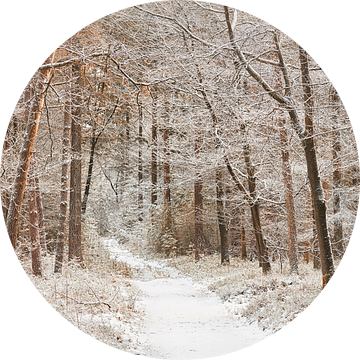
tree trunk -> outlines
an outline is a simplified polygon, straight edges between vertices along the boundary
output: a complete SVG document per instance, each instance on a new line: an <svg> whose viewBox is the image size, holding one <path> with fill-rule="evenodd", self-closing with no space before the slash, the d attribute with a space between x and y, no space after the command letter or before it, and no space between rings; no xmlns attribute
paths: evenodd
<svg viewBox="0 0 360 360"><path fill-rule="evenodd" d="M246 167L248 175L248 182L250 197L249 201L251 210L253 227L255 236L259 262L264 274L271 271L271 267L268 256L268 253L261 227L259 205L256 194L256 186L254 174L254 169L251 161L249 144L246 140L243 147ZM227 6L224 6L225 17L229 36L230 42L236 55L238 56L240 63L235 60L234 65L236 71L240 71L240 64L246 65L245 68L255 80L259 82L267 92L270 88L271 89L267 83L263 81L260 75L254 71L252 67L246 61L243 55L239 49L236 43L232 25L230 19L229 11ZM235 175L229 163L228 159L225 159L229 171L233 179L239 188L246 194L244 187L237 180ZM244 138L245 140L245 125L243 122L240 126Z"/></svg>
<svg viewBox="0 0 360 360"><path fill-rule="evenodd" d="M129 175L130 163L130 155L129 157L130 151L130 107L127 98L124 108L123 106L125 118L125 132L124 145L121 151L122 156L123 160L122 166L121 166L119 171L120 183L120 187L119 191L120 195L120 202L123 203L124 197L123 199L124 192L128 179ZM118 202L118 194L116 191L116 202ZM114 187L115 191L118 186L118 179L117 181L116 188Z"/></svg>
<svg viewBox="0 0 360 360"><path fill-rule="evenodd" d="M287 214L288 233L289 255L289 260L291 272L298 273L298 254L297 233L296 220L292 174L290 158L288 135L286 127L286 121L284 116L281 111L278 118L280 139L282 162L282 170L285 188L285 199ZM275 36L275 40L278 52L279 61L282 67L283 65L283 61L278 35L276 32ZM278 92L282 87L280 76L280 70L277 66L275 70L277 80L276 89ZM284 90L289 93L289 89Z"/></svg>
<svg viewBox="0 0 360 360"><path fill-rule="evenodd" d="M307 193L306 204L306 227L307 237L305 243L305 250L304 259L308 265L309 261L310 263L310 257L311 253L312 245L314 242L314 232L313 207L312 203L311 192L307 190L306 195Z"/></svg>
<svg viewBox="0 0 360 360"><path fill-rule="evenodd" d="M44 213L40 188L40 184L39 177L37 171L38 171L35 159L34 158L35 153L33 156L34 164L34 174L35 192L36 196L37 214L38 221L39 235L41 248L44 254L47 252L47 246L46 233L44 217Z"/></svg>
<svg viewBox="0 0 360 360"><path fill-rule="evenodd" d="M243 149L245 162L248 175L248 181L250 196L246 191L243 185L238 180L230 164L228 157L224 156L225 163L230 174L235 184L239 190L243 192L250 206L251 210L252 219L256 241L256 246L258 254L259 263L263 270L264 275L272 269L268 257L267 250L263 236L261 227L259 206L256 194L256 187L253 166L251 162L250 149L248 142L246 140L245 125L243 122L240 126L244 141ZM218 122L217 117L208 99L205 91L201 91L206 105L209 110L213 120L214 129ZM217 147L219 147L219 139L217 139Z"/></svg>
<svg viewBox="0 0 360 360"><path fill-rule="evenodd" d="M297 235L296 220L295 209L294 196L292 175L290 159L290 155L288 149L288 139L287 132L285 126L285 121L280 114L279 119L279 126L281 146L282 160L283 177L285 186L285 198L287 213L288 234L289 254L289 260L290 264L291 272L298 273L298 256Z"/></svg>
<svg viewBox="0 0 360 360"><path fill-rule="evenodd" d="M225 163L230 174L235 184L239 190L243 192L250 206L253 226L256 243L256 247L259 264L262 268L264 274L271 271L271 266L269 260L267 249L263 235L261 226L259 204L256 193L256 179L254 175L254 166L252 165L250 153L250 146L246 140L245 125L243 122L240 126L244 141L243 149L249 190L249 195L244 187L238 180L231 166L227 156L224 157Z"/></svg>
<svg viewBox="0 0 360 360"><path fill-rule="evenodd" d="M64 123L63 128L62 151L62 164L61 173L60 196L60 207L57 238L56 247L56 251L54 271L56 273L61 273L62 271L63 258L65 238L66 218L67 212L68 184L68 164L70 152L70 142L71 120L71 111L70 84L67 88L68 93L64 108ZM69 77L68 81L70 82L71 78L71 72L69 72Z"/></svg>
<svg viewBox="0 0 360 360"><path fill-rule="evenodd" d="M248 141L245 141L243 147L245 163L247 174L248 186L251 199L250 206L254 231L255 236L259 262L264 274L272 270L271 269L267 249L261 226L260 216L260 212L259 203L257 199L255 170L253 165L251 161L250 151L250 147ZM243 138L246 139L245 124L241 124L240 126L243 134Z"/></svg>
<svg viewBox="0 0 360 360"><path fill-rule="evenodd" d="M17 245L17 240L19 228L19 221L26 183L29 168L36 137L38 130L41 114L44 104L44 100L47 88L47 83L52 73L52 68L47 68L49 69L40 70L34 91L34 95L29 113L29 119L27 125L22 148L21 147L19 162L17 168L15 180L8 211L8 214L6 223L7 229L12 244L15 250ZM54 55L53 53L45 63L49 63L53 61Z"/></svg>
<svg viewBox="0 0 360 360"><path fill-rule="evenodd" d="M224 204L223 199L224 195L222 175L222 170L218 168L216 171L216 195L217 213L219 230L220 236L221 258L221 264L226 265L230 264L229 253L229 243L228 239L225 219Z"/></svg>
<svg viewBox="0 0 360 360"><path fill-rule="evenodd" d="M315 217L320 253L321 263L323 278L323 288L327 284L334 272L334 266L328 232L326 216L326 206L323 197L319 174L313 136L313 101L307 53L299 46L305 109L305 131L299 120L297 110L291 97L290 88L291 84L286 67L282 62L281 67L285 83L286 92L284 96L272 88L252 66L250 62L247 62L243 54L237 45L231 24L228 6L224 6L225 15L230 41L234 51L240 62L251 76L267 93L271 97L288 111L294 129L300 138L305 154L309 180L315 213Z"/></svg>
<svg viewBox="0 0 360 360"><path fill-rule="evenodd" d="M142 147L143 137L142 139L143 133L143 111L141 97L141 93L137 93L137 99L139 115L138 138L139 143L138 162L138 212L139 210L138 218L140 222L143 221L144 214L143 213L143 188L142 190L143 184L143 172Z"/></svg>
<svg viewBox="0 0 360 360"><path fill-rule="evenodd" d="M90 157L89 160L88 170L85 187L84 193L81 205L81 212L83 216L84 214L85 216L87 203L90 191L91 182L93 169L94 162L95 148L97 143L97 139L98 139L95 134L95 128L93 128L93 131L91 139Z"/></svg>
<svg viewBox="0 0 360 360"><path fill-rule="evenodd" d="M3 214L5 223L6 223L8 211L9 206L10 202L10 194L8 190L9 189L4 189L1 193L1 201Z"/></svg>
<svg viewBox="0 0 360 360"><path fill-rule="evenodd" d="M28 174L28 181L27 179L28 187L28 198L29 220L29 227L31 247L32 270L35 276L41 276L41 257L40 240L38 228L38 219L36 199L36 186L34 178L34 160L32 159L30 167Z"/></svg>
<svg viewBox="0 0 360 360"><path fill-rule="evenodd" d="M246 260L247 258L247 254L246 237L246 233L245 228L243 222L243 218L242 216L241 223L241 258L242 260Z"/></svg>
<svg viewBox="0 0 360 360"><path fill-rule="evenodd" d="M91 143L89 163L88 167L88 171L83 198L81 205L81 212L84 216L86 212L87 203L90 191L94 162L95 150L97 143L105 129L111 120L113 116L118 105L119 98L111 114L104 124L102 128L97 135L95 134L96 126L96 121L94 124L92 131ZM102 83L101 90L102 95L104 88L104 83ZM116 200L117 198L117 192L116 194Z"/></svg>
<svg viewBox="0 0 360 360"><path fill-rule="evenodd" d="M199 260L200 255L204 253L204 241L203 226L202 213L203 209L202 200L202 184L201 175L196 174L196 178L194 184L194 208L195 230L195 248L194 246L195 254L195 260Z"/></svg>
<svg viewBox="0 0 360 360"><path fill-rule="evenodd" d="M169 127L166 123L163 130L163 152L164 156L163 165L163 173L164 195L164 207L165 231L169 230L171 226L171 205L170 182L170 160L169 137ZM167 114L164 115L167 117Z"/></svg>
<svg viewBox="0 0 360 360"><path fill-rule="evenodd" d="M70 166L70 182L69 231L69 261L74 260L81 263L83 262L81 243L81 136L81 114L82 100L81 87L82 67L79 61L72 64L72 75L73 81L71 117L71 148L72 154Z"/></svg>
<svg viewBox="0 0 360 360"><path fill-rule="evenodd" d="M153 105L152 122L152 137L151 160L151 205L156 207L157 201L157 148L158 144L157 143L157 130L158 126L157 123L157 99L156 88L153 97L153 102L152 107Z"/></svg>
<svg viewBox="0 0 360 360"><path fill-rule="evenodd" d="M305 152L309 179L314 209L314 214L317 232L320 253L321 265L323 277L323 286L324 288L335 272L328 230L326 214L326 204L323 195L318 168L314 139L313 116L313 110L314 104L311 84L311 80L309 72L308 57L307 53L300 47L299 49L304 97L305 115L305 135L302 142Z"/></svg>
<svg viewBox="0 0 360 360"><path fill-rule="evenodd" d="M32 186L36 188L32 190L35 193L30 195L32 196L35 194L36 213L38 230L38 235L41 249L46 254L46 234L44 222L44 218L42 200L40 189L39 179L37 171L37 166L35 158L35 152L34 150L31 158L29 172L31 179ZM24 98L25 102L30 102L31 90L29 86L26 87ZM24 121L27 126L29 119L29 106L26 106L24 114Z"/></svg>
<svg viewBox="0 0 360 360"><path fill-rule="evenodd" d="M200 255L204 253L204 243L203 224L202 213L203 209L202 192L202 180L200 172L198 170L198 165L201 148L201 143L202 141L201 136L201 132L198 124L196 124L196 131L194 147L196 165L194 187L194 212L195 234L195 244L194 248L195 254L195 260L198 261L200 257Z"/></svg>
<svg viewBox="0 0 360 360"><path fill-rule="evenodd" d="M343 256L344 251L343 238L343 233L341 213L341 136L340 131L336 131L339 127L339 107L338 103L339 101L339 97L335 89L331 87L330 100L330 105L334 106L333 123L333 143L332 145L333 149L332 153L333 157L333 199L334 207L333 205L334 221L334 229L333 248L334 256L339 259Z"/></svg>

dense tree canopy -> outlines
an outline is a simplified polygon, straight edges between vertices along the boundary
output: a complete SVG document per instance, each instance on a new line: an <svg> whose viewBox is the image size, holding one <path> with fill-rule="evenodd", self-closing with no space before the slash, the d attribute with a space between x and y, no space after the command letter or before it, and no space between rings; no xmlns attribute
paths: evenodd
<svg viewBox="0 0 360 360"><path fill-rule="evenodd" d="M35 143L37 173L28 174L39 178L44 206L48 250L55 251L59 200L57 196L62 164L81 160L82 181L70 175L70 195L82 196L82 218L94 220L101 234L116 233L128 241L132 234L141 237L140 248L169 255L183 254L194 248L196 258L202 254L222 250L222 261L240 253L242 227L251 258L258 257L264 272L270 269L270 259L282 261L290 256L294 272L298 256L321 258L324 276L332 277L332 256L341 257L351 233L357 206L358 159L354 138L346 112L336 92L320 67L292 40L270 25L248 14L217 5L194 2L162 2L142 5L112 14L86 27L58 48L29 83L31 97L22 96L11 120L4 148L2 185L3 206L7 220L14 247L27 245L27 231L17 234L19 226L12 220L19 212L12 204L18 204L23 212L28 210L21 206L22 189L16 191L15 179L24 186L24 180L16 175L14 165L18 153L28 151L22 137L26 126L26 110L32 120L40 100L35 95L44 96L41 120L33 119L39 128ZM60 161L62 149L63 118L67 116L66 101L71 101L72 141L78 128L81 144L70 143L71 156ZM314 206L314 221L311 208L319 201L323 204L321 210ZM19 175L27 173L21 162L18 168ZM71 220L77 205L71 205ZM21 155L30 161L32 148L27 155ZM80 229L70 231L71 238ZM74 180L80 187L75 191ZM26 221L20 227L27 229Z"/></svg>

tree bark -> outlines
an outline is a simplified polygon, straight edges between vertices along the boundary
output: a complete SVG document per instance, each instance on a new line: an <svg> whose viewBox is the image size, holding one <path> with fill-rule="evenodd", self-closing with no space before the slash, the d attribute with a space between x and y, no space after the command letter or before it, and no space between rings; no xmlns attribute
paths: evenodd
<svg viewBox="0 0 360 360"><path fill-rule="evenodd" d="M29 168L36 137L38 130L41 114L44 104L44 100L48 84L53 70L51 67L41 71L40 69L29 114L29 120L26 127L26 131L24 137L23 145L20 152L19 162L17 168L15 180L10 202L6 224L8 233L13 247L16 250L19 227L19 221L26 183ZM45 64L53 62L54 53L46 60Z"/></svg>
<svg viewBox="0 0 360 360"><path fill-rule="evenodd" d="M340 131L336 130L339 128L339 122L338 118L339 114L339 107L338 103L340 99L335 89L332 86L330 96L330 105L334 106L333 123L333 141L332 145L333 165L333 199L334 229L333 248L334 256L339 259L343 256L344 251L343 238L343 233L341 213L341 136Z"/></svg>
<svg viewBox="0 0 360 360"><path fill-rule="evenodd" d="M28 182L28 199L29 221L29 227L31 247L32 270L35 276L41 276L41 258L40 239L38 227L38 217L36 199L36 185L34 177L34 159L32 159L28 175L27 184Z"/></svg>
<svg viewBox="0 0 360 360"><path fill-rule="evenodd" d="M63 138L62 141L62 165L61 172L60 195L60 209L59 216L57 240L56 245L56 250L54 272L57 273L61 273L62 271L63 258L65 238L66 220L68 200L68 166L70 151L70 142L71 120L71 111L70 84L67 88L68 93L64 108ZM71 72L69 72L69 76L68 80L70 83L71 77Z"/></svg>
<svg viewBox="0 0 360 360"><path fill-rule="evenodd" d="M204 253L204 243L203 224L202 213L203 209L202 192L202 178L200 173L198 170L198 165L201 148L201 142L202 142L200 129L199 124L195 124L196 128L196 133L195 138L194 149L196 165L194 187L194 212L195 234L195 244L194 248L195 254L195 260L198 261L200 257L200 255Z"/></svg>
<svg viewBox="0 0 360 360"><path fill-rule="evenodd" d="M243 122L240 126L244 141L243 150L248 177L248 181L250 194L248 194L245 188L238 180L230 164L228 157L224 156L225 163L230 174L235 184L239 190L243 192L250 206L256 241L256 246L258 253L259 264L262 268L264 275L272 269L268 257L267 250L262 232L260 218L259 206L255 191L256 187L255 183L254 170L253 166L251 162L250 149L248 142L246 140L245 125ZM203 89L201 92L206 105L211 115L213 121L213 125L216 133L216 129L215 128L218 121L217 117L213 109L205 91ZM220 146L218 137L217 139L217 147Z"/></svg>
<svg viewBox="0 0 360 360"><path fill-rule="evenodd" d="M37 211L38 225L39 231L40 245L42 250L44 254L47 252L47 248L46 231L45 226L44 213L41 192L40 187L40 183L38 173L37 164L34 157L35 154L33 154L34 166L34 177L35 189L36 199Z"/></svg>
<svg viewBox="0 0 360 360"><path fill-rule="evenodd" d="M230 264L229 253L229 243L228 239L225 219L224 204L223 199L224 195L222 175L222 171L219 167L216 171L216 198L217 212L218 222L220 237L221 259L221 264L226 265Z"/></svg>
<svg viewBox="0 0 360 360"><path fill-rule="evenodd" d="M247 62L243 54L236 43L230 20L229 10L227 6L224 6L225 15L230 41L234 51L240 62L245 68L249 74L267 93L272 98L288 111L293 127L300 139L305 153L308 174L315 213L315 219L320 251L321 265L323 277L323 287L326 285L334 273L334 267L333 260L329 238L326 216L326 206L323 197L319 174L313 136L313 101L310 76L309 74L308 57L307 53L300 47L300 60L304 95L305 115L305 130L302 126L299 120L298 114L290 93L285 94L284 96L272 88L252 66L250 62ZM286 67L281 66L284 78L286 89L290 89L290 82Z"/></svg>
<svg viewBox="0 0 360 360"><path fill-rule="evenodd" d="M246 233L245 228L243 223L243 219L242 218L241 229L241 258L242 260L246 260L247 258L247 254L246 237Z"/></svg>
<svg viewBox="0 0 360 360"><path fill-rule="evenodd" d="M259 203L256 194L256 180L254 176L254 169L251 162L250 149L248 142L245 140L243 148L246 168L248 176L247 176L249 191L250 194L247 194L245 189L237 179L230 165L229 161L225 156L225 161L230 174L238 188L247 196L250 206L255 237L259 263L262 268L264 274L265 274L271 271L271 266L269 261L267 249L263 235L261 225ZM244 65L246 70L263 86L267 92L270 88L266 81L265 83L259 74L247 63L244 56L236 44L232 26L230 19L229 11L227 6L224 6L225 17L229 36L230 42L236 55L238 56L240 63L236 60L234 60L234 66L236 71L240 71L240 64ZM243 123L239 125L245 139L246 139L245 128L245 124Z"/></svg>
<svg viewBox="0 0 360 360"><path fill-rule="evenodd" d="M151 205L156 207L157 201L157 145L158 147L157 138L157 131L158 127L157 122L157 94L155 89L152 97L153 101L152 106L153 107L152 111L152 136L151 159Z"/></svg>
<svg viewBox="0 0 360 360"><path fill-rule="evenodd" d="M69 261L74 260L81 263L83 262L81 243L81 136L81 118L82 96L81 91L82 79L82 67L79 61L72 64L72 76L73 80L71 118L71 151L70 176L70 182L69 231Z"/></svg>
<svg viewBox="0 0 360 360"><path fill-rule="evenodd" d="M82 215L85 215L88 200L90 191L92 176L94 164L95 151L97 143L105 129L112 119L119 102L119 98L111 114L104 124L101 130L95 135L96 127L96 122L94 125L92 131L91 141L90 154L88 169L84 193L81 205L81 209ZM103 92L104 86L101 86L101 95ZM117 197L117 192L116 195Z"/></svg>
<svg viewBox="0 0 360 360"><path fill-rule="evenodd" d="M94 127L91 139L90 157L89 160L88 171L86 181L85 188L81 205L81 211L82 215L85 215L86 211L87 203L90 191L91 182L93 169L94 161L95 149L97 141L97 139L95 133L95 129Z"/></svg>
<svg viewBox="0 0 360 360"><path fill-rule="evenodd" d="M262 268L264 275L271 270L271 266L269 260L267 248L265 242L262 231L260 217L259 203L257 199L256 192L256 180L254 176L254 170L253 166L251 162L250 153L250 149L249 145L246 141L243 148L244 150L244 155L246 168L248 175L247 177L248 181L249 192L248 194L244 186L240 183L235 174L226 155L225 158L225 163L230 174L235 184L239 190L243 192L250 206L252 221L254 232L256 243L255 241L259 264ZM245 130L245 125L241 123L241 128L244 133ZM244 136L245 139L245 133Z"/></svg>
<svg viewBox="0 0 360 360"><path fill-rule="evenodd" d="M163 173L164 195L164 207L165 231L169 230L171 226L171 205L170 182L170 160L169 137L169 127L168 123L165 123L163 131L163 152L164 156L163 163ZM168 114L165 112L165 119L167 119ZM167 106L166 109L167 112Z"/></svg>
<svg viewBox="0 0 360 360"><path fill-rule="evenodd" d="M285 121L280 113L279 120L279 126L281 146L282 160L282 164L283 176L285 187L285 200L287 213L288 233L289 255L289 260L291 272L298 273L298 256L297 233L296 220L295 209L294 196L292 175L290 159L290 155L288 149L288 139L287 132L285 126Z"/></svg>
<svg viewBox="0 0 360 360"><path fill-rule="evenodd" d="M282 169L285 188L285 199L287 214L288 233L289 255L289 260L291 272L298 273L298 253L297 234L296 219L294 197L292 172L290 158L288 135L286 128L286 121L281 111L278 118L280 139L282 162ZM277 49L279 61L282 69L285 74L285 78L287 79L286 69L282 55L278 34L279 33L275 33L275 41ZM276 89L279 92L281 88L280 70L277 66L275 70L277 80ZM286 95L290 95L289 85L286 81L285 90Z"/></svg>
<svg viewBox="0 0 360 360"><path fill-rule="evenodd" d="M314 225L313 212L313 208L311 194L310 190L306 192L306 227L307 237L305 243L305 251L304 258L307 264L310 262L310 257L311 253L312 245L314 242Z"/></svg>
<svg viewBox="0 0 360 360"><path fill-rule="evenodd" d="M271 271L271 267L269 259L266 245L261 226L260 215L260 211L259 202L257 198L256 187L256 183L255 170L253 165L251 161L251 154L249 142L245 140L243 147L244 156L248 182L249 194L251 199L250 203L250 207L252 216L252 220L256 242L256 245L258 253L258 259L261 266L264 274L265 274ZM245 128L245 124L242 123L240 126L243 134L243 138L246 139Z"/></svg>
<svg viewBox="0 0 360 360"><path fill-rule="evenodd" d="M321 265L323 277L323 286L324 288L335 272L328 230L326 214L326 204L324 198L318 169L315 145L314 141L313 112L314 103L311 85L311 80L309 72L308 57L307 53L300 47L299 48L300 59L304 97L305 115L305 135L302 142L305 152L309 179L314 209L314 214L317 232L320 253Z"/></svg>
<svg viewBox="0 0 360 360"><path fill-rule="evenodd" d="M143 162L142 158L143 126L143 111L141 98L141 94L140 91L137 95L137 100L139 115L138 138L139 143L138 160L138 212L139 210L138 217L139 221L142 222L144 217L143 210L143 188L142 190L143 184Z"/></svg>

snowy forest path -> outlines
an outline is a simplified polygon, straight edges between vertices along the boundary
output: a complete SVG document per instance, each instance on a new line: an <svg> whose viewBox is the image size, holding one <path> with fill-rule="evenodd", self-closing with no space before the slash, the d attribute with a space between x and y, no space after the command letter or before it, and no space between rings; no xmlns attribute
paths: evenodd
<svg viewBox="0 0 360 360"><path fill-rule="evenodd" d="M143 295L140 301L145 309L145 319L139 335L139 342L143 344L147 356L170 359L196 359L222 355L242 349L263 339L267 336L255 325L246 324L240 319L236 319L230 315L224 303L214 294L208 291L205 285L195 282L190 278L181 274L176 270L156 261L144 259L120 248L114 240L108 240L107 246L115 258L130 265L135 271L135 283L142 291Z"/></svg>

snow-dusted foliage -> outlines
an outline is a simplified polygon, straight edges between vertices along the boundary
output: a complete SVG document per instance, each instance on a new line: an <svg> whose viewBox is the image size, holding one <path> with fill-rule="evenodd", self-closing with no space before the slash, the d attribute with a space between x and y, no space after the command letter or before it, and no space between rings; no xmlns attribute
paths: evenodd
<svg viewBox="0 0 360 360"><path fill-rule="evenodd" d="M144 4L111 14L89 25L54 51L52 63L41 66L20 98L9 125L1 161L0 191L3 209L10 235L20 260L35 285L51 305L79 329L112 346L143 354L148 350L139 333L140 322L155 325L150 313L160 309L144 299L160 297L156 284L174 301L170 288L176 290L185 303L191 297L188 316L208 299L218 316L233 320L254 333L253 341L278 330L297 317L314 299L331 278L347 247L354 225L358 205L360 180L357 148L350 121L338 94L320 66L296 43L273 26L251 15L220 5L178 0ZM41 276L32 276L31 263L41 246ZM35 147L34 153L27 151L25 160L34 162L29 171L20 155L29 143ZM30 142L27 124L40 116L37 130ZM48 76L48 82L39 87L39 76L44 71ZM30 192L37 192L36 207L28 201ZM157 336L171 330L171 323L165 327L159 326ZM41 243L34 230L37 226L46 237ZM33 110L43 102L43 113ZM11 227L14 214L19 221ZM34 94L41 88L41 96Z"/></svg>
<svg viewBox="0 0 360 360"><path fill-rule="evenodd" d="M94 231L89 226L87 230L87 239L84 245L86 249L84 256L86 268L82 268L76 263L68 263L64 265L62 274L53 274L54 256L48 255L42 258L42 278L32 275L30 258L21 257L21 263L34 285L55 310L80 330L105 343L121 350L139 353L138 333L144 316L142 306L137 302L141 295L141 291L132 281L132 271L129 265L111 259L102 242Z"/></svg>
<svg viewBox="0 0 360 360"><path fill-rule="evenodd" d="M221 298L228 306L229 311L234 315L245 318L250 323L256 323L263 330L274 332L279 330L306 309L321 291L321 271L313 269L312 264L300 263L299 274L290 274L288 261L281 269L276 263L272 263L272 273L263 277L261 269L256 262L244 261L239 258L231 258L231 266L223 266L219 264L219 255L202 258L197 264L187 257L180 257L168 262L173 266L196 281L207 284L207 288Z"/></svg>

